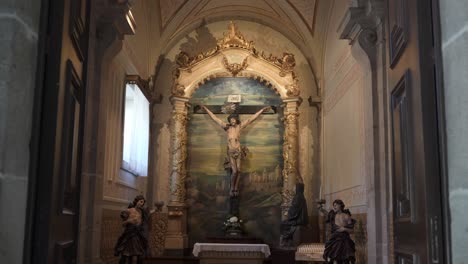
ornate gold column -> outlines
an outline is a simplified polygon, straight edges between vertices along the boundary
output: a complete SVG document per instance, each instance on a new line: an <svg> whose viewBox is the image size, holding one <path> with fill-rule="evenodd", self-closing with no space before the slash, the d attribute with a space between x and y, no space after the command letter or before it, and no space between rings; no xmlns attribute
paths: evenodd
<svg viewBox="0 0 468 264"><path fill-rule="evenodd" d="M301 97L296 98L283 99L284 107L284 116L283 120L285 129L284 133L283 154L284 163L283 170L283 190L282 195L283 201L281 206L282 208L282 218L283 220L287 218L287 213L295 193L295 186L297 181L302 181L298 168L298 117L299 115L298 108L301 102Z"/></svg>
<svg viewBox="0 0 468 264"><path fill-rule="evenodd" d="M188 107L188 98L173 96L171 99L173 105L172 140L172 170L170 182L170 190L171 194L168 206L168 212L169 218L165 246L166 250L173 251L174 254L182 254L184 249L188 247L187 226L187 206L185 202L186 196L186 191L185 182L187 175L186 169L187 151L187 135Z"/></svg>

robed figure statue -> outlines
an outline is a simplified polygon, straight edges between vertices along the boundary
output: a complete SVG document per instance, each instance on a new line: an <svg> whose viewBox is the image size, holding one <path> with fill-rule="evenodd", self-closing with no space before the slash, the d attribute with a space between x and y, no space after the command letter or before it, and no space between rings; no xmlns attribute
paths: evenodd
<svg viewBox="0 0 468 264"><path fill-rule="evenodd" d="M114 251L114 256L120 256L119 264L129 264L133 263L133 257L136 257L136 263L138 264L143 263L143 257L146 255L148 247L148 229L149 215L146 207L144 207L145 203L145 199L142 195L138 195L130 205L128 209L121 212L122 223L124 227L124 231L119 238L115 246Z"/></svg>
<svg viewBox="0 0 468 264"><path fill-rule="evenodd" d="M293 236L299 226L306 226L308 223L308 214L307 209L306 200L304 196L304 183L296 183L296 192L293 198L291 206L288 211L288 218L281 223L281 233L280 242L281 246L288 246L292 243Z"/></svg>

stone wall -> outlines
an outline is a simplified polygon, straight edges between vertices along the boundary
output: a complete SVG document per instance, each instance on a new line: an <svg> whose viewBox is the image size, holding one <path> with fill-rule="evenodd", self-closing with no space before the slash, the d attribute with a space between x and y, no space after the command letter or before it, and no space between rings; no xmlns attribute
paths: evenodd
<svg viewBox="0 0 468 264"><path fill-rule="evenodd" d="M468 52L468 6L464 0L454 0L452 1L440 1L440 8L442 39L442 52L443 60L445 108L446 119L447 151L447 161L449 184L449 196L451 223L451 229L452 263L456 264L465 263L468 256L468 252L465 247L468 243L468 224L467 220L468 216L468 151L468 98Z"/></svg>
<svg viewBox="0 0 468 264"><path fill-rule="evenodd" d="M41 1L9 0L0 2L0 141L0 252L0 258L3 263L22 263L28 181L31 133L33 120L33 101L36 83L36 74L39 26Z"/></svg>

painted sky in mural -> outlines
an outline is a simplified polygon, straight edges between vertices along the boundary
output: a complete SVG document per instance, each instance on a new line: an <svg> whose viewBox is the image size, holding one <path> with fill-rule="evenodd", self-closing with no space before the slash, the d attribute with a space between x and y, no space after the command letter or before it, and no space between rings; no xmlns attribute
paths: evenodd
<svg viewBox="0 0 468 264"><path fill-rule="evenodd" d="M262 238L267 242L275 243L279 234L279 226L280 214L279 205L281 201L280 190L281 190L282 144L283 127L277 114L264 114L241 132L241 144L247 146L249 150L247 158L243 160L241 171L241 194L240 217L245 220L249 234ZM189 176L188 189L188 198L190 206L189 217L189 234L191 243L203 241L208 236L222 235L222 223L226 220L229 200L229 175L224 169L224 163L226 155L226 132L206 114L191 114L188 129L188 172ZM270 88L256 80L241 78L218 78L205 83L194 93L190 103L194 106L202 104L207 105L223 105L229 95L240 94L242 99L240 105L269 106L267 105L279 106L281 102L280 97ZM251 115L240 115L241 121L247 119ZM228 115L216 114L225 121Z"/></svg>

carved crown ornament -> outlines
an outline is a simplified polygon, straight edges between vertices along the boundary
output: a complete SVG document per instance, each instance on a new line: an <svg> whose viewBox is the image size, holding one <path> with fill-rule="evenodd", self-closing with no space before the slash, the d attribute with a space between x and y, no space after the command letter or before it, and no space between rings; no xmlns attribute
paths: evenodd
<svg viewBox="0 0 468 264"><path fill-rule="evenodd" d="M173 72L173 76L174 84L172 88L172 94L176 96L190 96L190 92L186 91L195 89L207 80L220 77L245 77L264 80L276 90L283 97L299 97L300 91L297 78L294 72L294 68L296 64L294 55L291 53L284 52L282 56L278 57L271 54L267 55L263 51L259 52L255 47L253 41L247 41L234 22L231 21L228 26L228 30L222 38L218 39L216 47L209 49L194 56L191 56L182 50L176 57L175 61L177 65Z"/></svg>

